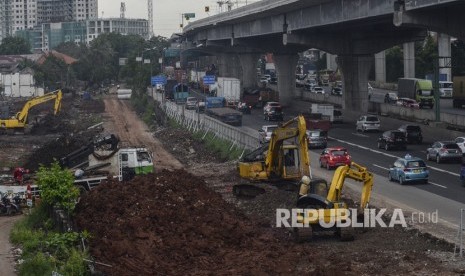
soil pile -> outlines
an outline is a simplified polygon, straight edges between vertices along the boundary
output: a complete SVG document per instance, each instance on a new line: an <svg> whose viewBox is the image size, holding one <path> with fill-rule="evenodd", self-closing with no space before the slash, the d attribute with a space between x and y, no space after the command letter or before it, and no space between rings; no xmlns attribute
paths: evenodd
<svg viewBox="0 0 465 276"><path fill-rule="evenodd" d="M312 261L314 253L310 253L310 249L293 243L285 237L276 235L272 229L263 227L252 221L230 204L224 202L221 196L208 188L203 180L183 170L170 172L165 170L159 174L137 177L131 181L123 184L112 180L99 186L87 195L83 197L77 207L76 225L82 230L87 229L94 238L90 245L91 254L100 262L111 264L112 268L101 267L108 275L158 275L225 274L230 275L253 274L288 274L316 272L316 261ZM320 263L318 267L331 270ZM304 267L298 264L305 262Z"/></svg>

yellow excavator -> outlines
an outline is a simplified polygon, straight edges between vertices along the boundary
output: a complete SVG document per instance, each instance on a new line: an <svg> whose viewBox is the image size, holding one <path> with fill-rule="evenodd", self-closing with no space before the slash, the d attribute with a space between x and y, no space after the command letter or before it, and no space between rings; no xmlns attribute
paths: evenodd
<svg viewBox="0 0 465 276"><path fill-rule="evenodd" d="M348 223L350 219L355 219L357 215L362 214L364 209L367 208L373 185L373 175L364 167L352 161L351 166L346 165L338 167L335 172L328 190L328 186L326 181L322 179L316 179L305 181L301 181L299 196L297 203L297 208L305 210L297 215L297 222L302 223L305 227L294 227L294 236L297 242L301 242L311 240L313 232L324 231L332 231L339 235L342 241L349 241L354 239L354 235L352 223ZM341 195L346 179L352 179L363 184L360 205L358 209L358 214L351 214L345 202L341 200ZM332 221L335 225L330 225ZM349 225L342 225L345 223Z"/></svg>
<svg viewBox="0 0 465 276"><path fill-rule="evenodd" d="M307 139L305 118L302 116L298 116L280 125L272 133L269 143L243 156L239 161L238 168L240 177L251 182L274 182L279 186L294 187L298 189L297 182L304 176L310 176L310 162L308 152L308 143ZM265 191L254 185L246 184L240 184L233 187L233 193L237 196L253 196Z"/></svg>
<svg viewBox="0 0 465 276"><path fill-rule="evenodd" d="M42 96L35 97L27 101L20 112L19 112L13 117L9 119L0 119L0 129L8 131L9 130L24 130L27 124L27 121L30 109L35 106L49 101L51 100L55 100L54 109L54 116L59 112L61 108L62 92L61 90L57 90L52 92L47 93Z"/></svg>

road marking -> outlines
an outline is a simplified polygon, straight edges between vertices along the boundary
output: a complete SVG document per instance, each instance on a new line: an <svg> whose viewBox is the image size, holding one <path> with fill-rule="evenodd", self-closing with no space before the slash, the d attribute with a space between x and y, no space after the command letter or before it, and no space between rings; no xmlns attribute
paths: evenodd
<svg viewBox="0 0 465 276"><path fill-rule="evenodd" d="M386 170L390 170L387 168L383 167L376 164L373 164L373 166Z"/></svg>
<svg viewBox="0 0 465 276"><path fill-rule="evenodd" d="M431 182L427 182L430 184L441 187L442 188L448 189L446 188L448 187L435 183Z"/></svg>
<svg viewBox="0 0 465 276"><path fill-rule="evenodd" d="M357 144L342 140L332 137L327 137L330 138L341 143L347 144L358 148L367 150L371 152L381 154L388 157L395 158L403 158L403 156L401 157L397 156L384 152L377 150L376 150L363 146ZM458 177L460 176L460 174L451 172L437 167L429 166L427 167L433 170L445 173Z"/></svg>
<svg viewBox="0 0 465 276"><path fill-rule="evenodd" d="M352 133L353 135L363 137L368 137L370 136L366 135L356 132L357 133Z"/></svg>

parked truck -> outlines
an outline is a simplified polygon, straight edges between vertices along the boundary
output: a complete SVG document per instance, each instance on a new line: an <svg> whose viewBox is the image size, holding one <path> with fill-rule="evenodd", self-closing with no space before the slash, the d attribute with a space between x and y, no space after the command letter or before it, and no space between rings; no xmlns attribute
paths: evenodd
<svg viewBox="0 0 465 276"><path fill-rule="evenodd" d="M74 172L75 178L74 183L82 192L90 190L110 177L116 178L120 181L126 181L131 179L137 175L151 173L154 171L154 167L151 153L144 147L132 147L118 148L118 138L113 135L108 135L96 139L87 145L67 155L60 159L60 166L67 168ZM33 183L24 183L20 184L12 182L0 183L0 193L18 194L22 196L26 196L27 186L29 185L34 196L38 196L40 192L37 185Z"/></svg>
<svg viewBox="0 0 465 276"><path fill-rule="evenodd" d="M465 105L465 76L457 76L453 77L453 91L452 95L453 107L456 108L462 108L463 105Z"/></svg>
<svg viewBox="0 0 465 276"><path fill-rule="evenodd" d="M419 104L420 108L428 107L430 108L434 108L434 93L432 83L430 80L421 79L413 78L399 78L398 83L398 98L410 98L416 100Z"/></svg>
<svg viewBox="0 0 465 276"><path fill-rule="evenodd" d="M224 123L236 126L242 126L242 112L236 110L225 106L226 100L224 97L205 97L205 114L218 120Z"/></svg>

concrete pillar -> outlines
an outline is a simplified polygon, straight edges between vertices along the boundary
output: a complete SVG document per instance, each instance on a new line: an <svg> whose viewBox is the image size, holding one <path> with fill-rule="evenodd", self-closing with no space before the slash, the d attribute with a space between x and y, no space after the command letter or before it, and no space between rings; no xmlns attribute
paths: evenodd
<svg viewBox="0 0 465 276"><path fill-rule="evenodd" d="M333 55L329 53L326 53L326 61L327 65L326 68L333 71L336 71L337 67L336 59L337 55Z"/></svg>
<svg viewBox="0 0 465 276"><path fill-rule="evenodd" d="M343 108L356 112L364 113L368 112L368 78L373 61L373 56L361 56L346 55L337 57L337 62L342 71L344 89L343 98Z"/></svg>
<svg viewBox="0 0 465 276"><path fill-rule="evenodd" d="M217 55L219 74L219 76L224 77L231 77L240 79L241 71L241 70L238 58L236 54L222 53Z"/></svg>
<svg viewBox="0 0 465 276"><path fill-rule="evenodd" d="M298 54L291 54L283 55L275 54L273 56L275 64L278 81L278 89L279 93L280 101L283 106L290 106L292 101L295 96L296 87L295 72L297 64L299 58Z"/></svg>
<svg viewBox="0 0 465 276"><path fill-rule="evenodd" d="M385 83L386 81L386 68L385 51L378 52L380 53L375 54L375 81L378 82Z"/></svg>
<svg viewBox="0 0 465 276"><path fill-rule="evenodd" d="M446 34L439 33L438 36L438 56L441 57L451 57L451 45L450 36ZM440 68L439 71L440 74L446 74L447 76L447 81L451 81L451 68ZM444 59L439 59L439 66L442 67L447 66L444 61L446 60Z"/></svg>
<svg viewBox="0 0 465 276"><path fill-rule="evenodd" d="M414 42L410 42L408 43L404 43L403 46L404 66L404 77L407 78L414 78L415 76L415 51Z"/></svg>
<svg viewBox="0 0 465 276"><path fill-rule="evenodd" d="M254 53L248 53L244 54L238 54L238 56L240 63L242 69L241 80L242 87L246 88L253 87L257 86L257 70L256 70L258 59L260 58L260 54Z"/></svg>

